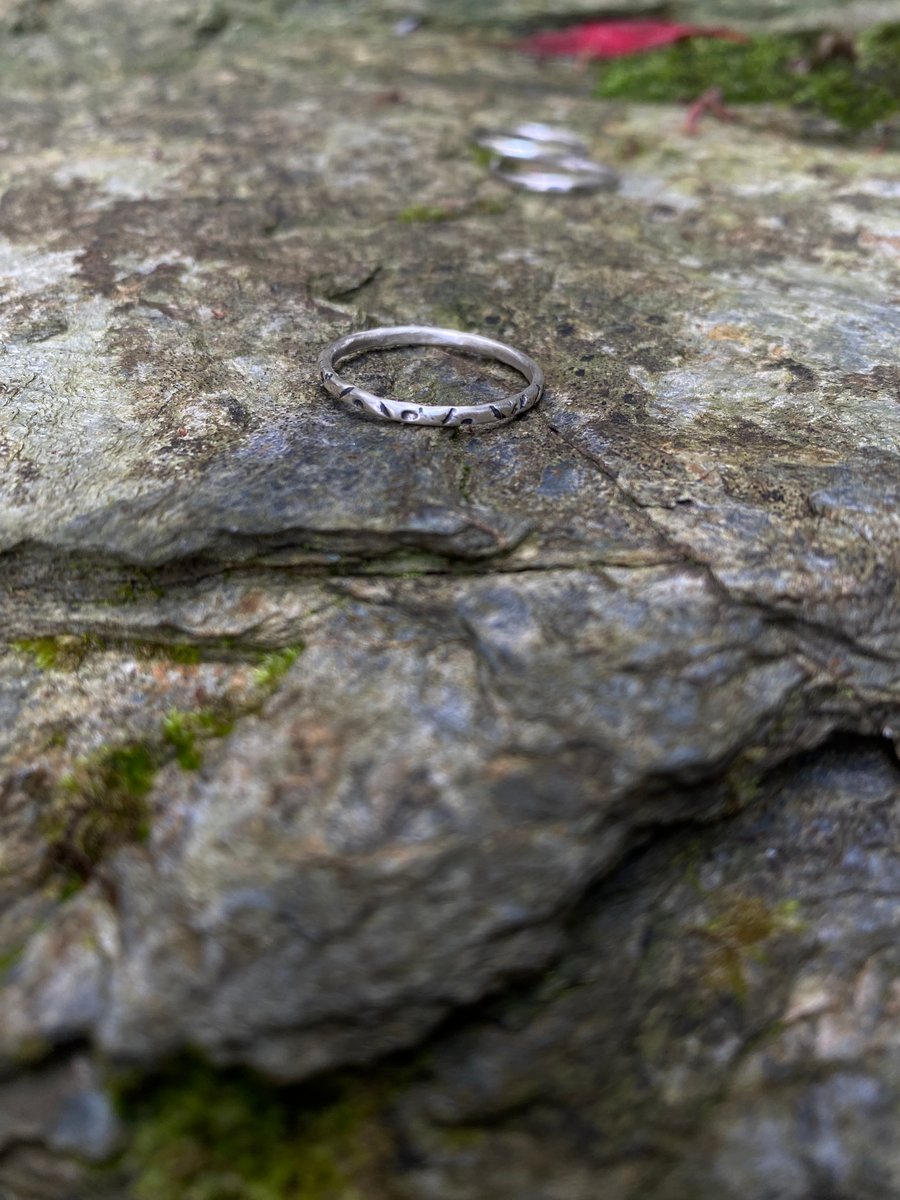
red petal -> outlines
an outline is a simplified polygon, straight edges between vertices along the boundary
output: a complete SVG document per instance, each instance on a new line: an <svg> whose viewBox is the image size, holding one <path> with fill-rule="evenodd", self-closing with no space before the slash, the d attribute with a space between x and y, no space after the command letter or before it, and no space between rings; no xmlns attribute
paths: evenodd
<svg viewBox="0 0 900 1200"><path fill-rule="evenodd" d="M611 21L583 24L555 32L536 34L519 45L521 49L538 56L570 56L593 59L615 58L664 46L686 38L697 37L710 37L741 41L746 40L742 34L732 30L666 22L632 21Z"/></svg>

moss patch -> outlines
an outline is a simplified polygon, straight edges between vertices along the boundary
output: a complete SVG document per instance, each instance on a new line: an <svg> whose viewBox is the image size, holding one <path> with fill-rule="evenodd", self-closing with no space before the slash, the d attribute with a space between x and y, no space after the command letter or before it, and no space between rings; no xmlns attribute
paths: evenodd
<svg viewBox="0 0 900 1200"><path fill-rule="evenodd" d="M396 219L405 224L428 223L442 223L464 218L471 215L498 215L504 213L509 206L509 202L502 198L487 197L477 199L470 203L453 207L443 207L419 205L412 205L402 210Z"/></svg>
<svg viewBox="0 0 900 1200"><path fill-rule="evenodd" d="M264 655L258 663L253 676L255 685L259 688L268 692L273 691L302 652L303 646L298 644Z"/></svg>
<svg viewBox="0 0 900 1200"><path fill-rule="evenodd" d="M457 214L451 210L435 206L413 205L402 210L398 215L398 220L403 223L438 223L453 219Z"/></svg>
<svg viewBox="0 0 900 1200"><path fill-rule="evenodd" d="M198 741L208 738L227 736L234 727L235 717L218 709L211 708L195 711L170 710L163 723L163 741L174 750L176 760L183 769L196 770L202 765L202 754Z"/></svg>
<svg viewBox="0 0 900 1200"><path fill-rule="evenodd" d="M163 742L174 750L176 760L183 769L196 770L202 765L201 743L207 739L225 737L231 732L237 719L258 710L264 700L275 691L283 678L302 652L303 645L295 645L265 654L258 659L252 678L255 694L245 702L226 707L221 705L193 711L171 709L163 722Z"/></svg>
<svg viewBox="0 0 900 1200"><path fill-rule="evenodd" d="M76 670L89 654L109 650L130 650L138 660L159 658L185 665L199 664L204 658L204 649L192 643L160 643L117 641L110 641L92 634L78 635L61 635L19 640L11 643L13 650L30 655L41 670Z"/></svg>
<svg viewBox="0 0 900 1200"><path fill-rule="evenodd" d="M27 943L22 943L11 947L0 954L0 978L6 975L21 959L26 949Z"/></svg>
<svg viewBox="0 0 900 1200"><path fill-rule="evenodd" d="M386 1095L383 1085L351 1081L314 1088L278 1088L243 1070L220 1071L194 1060L177 1064L149 1086L131 1086L123 1090L120 1107L133 1135L120 1167L129 1180L132 1200L376 1200L381 1193L376 1182L380 1167L390 1156L389 1138L377 1115Z"/></svg>
<svg viewBox="0 0 900 1200"><path fill-rule="evenodd" d="M726 103L781 103L815 111L835 120L847 129L856 132L884 120L900 110L900 25L881 25L861 34L845 52L822 56L815 36L766 36L739 43L707 39L688 40L654 52L613 61L602 66L595 94L605 98L621 98L644 102L682 103L695 99L711 86L720 88Z"/></svg>
<svg viewBox="0 0 900 1200"><path fill-rule="evenodd" d="M11 645L14 650L32 657L37 667L43 670L76 670L89 652L105 648L102 640L92 635L61 635L14 641Z"/></svg>
<svg viewBox="0 0 900 1200"><path fill-rule="evenodd" d="M244 646L236 639L225 637L201 642L164 642L105 638L92 634L65 634L17 640L9 643L11 649L31 657L41 670L75 671L91 653L114 652L132 655L138 662L161 661L191 666L224 659L255 663L258 670L267 670L270 665L285 660L289 666L303 650L303 644L299 643L277 651L264 651Z"/></svg>
<svg viewBox="0 0 900 1200"><path fill-rule="evenodd" d="M762 959L764 943L777 935L800 932L805 926L798 916L798 904L791 900L772 906L757 896L731 897L726 908L704 926L695 931L710 940L711 946L707 961L706 982L719 992L729 993L742 1004L747 1001L749 988L747 976L749 961Z"/></svg>
<svg viewBox="0 0 900 1200"><path fill-rule="evenodd" d="M149 811L146 799L159 765L157 755L143 743L109 748L79 762L63 779L42 819L41 828L55 866L64 870L71 881L87 879L101 860L120 845L145 839L149 828Z"/></svg>
<svg viewBox="0 0 900 1200"><path fill-rule="evenodd" d="M174 759L184 770L198 770L202 764L204 742L229 735L238 719L259 711L304 649L300 644L256 656L251 688L241 697L194 710L170 709L159 728L143 741L104 746L96 753L78 760L53 790L41 821L41 832L47 844L51 871L63 873L61 899L72 894L92 875L97 865L119 846L145 839L149 831L150 813L147 797L159 769ZM44 669L61 669L59 638L47 638L25 644ZM82 656L100 643L72 638L72 653ZM180 662L194 663L196 646L177 647Z"/></svg>

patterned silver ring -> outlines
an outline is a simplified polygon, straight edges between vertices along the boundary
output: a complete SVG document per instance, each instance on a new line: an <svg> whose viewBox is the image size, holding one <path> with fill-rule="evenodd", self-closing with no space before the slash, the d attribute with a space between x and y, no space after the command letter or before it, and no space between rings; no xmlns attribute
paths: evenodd
<svg viewBox="0 0 900 1200"><path fill-rule="evenodd" d="M318 363L321 380L328 392L360 415L409 425L480 427L504 424L532 407L541 397L544 385L543 371L531 358L504 343L482 336L436 327L407 325L366 330L340 338L321 354ZM527 385L524 390L493 402L473 405L428 405L382 397L354 385L337 374L336 367L341 361L369 352L416 345L437 346L500 362L513 368L525 378Z"/></svg>

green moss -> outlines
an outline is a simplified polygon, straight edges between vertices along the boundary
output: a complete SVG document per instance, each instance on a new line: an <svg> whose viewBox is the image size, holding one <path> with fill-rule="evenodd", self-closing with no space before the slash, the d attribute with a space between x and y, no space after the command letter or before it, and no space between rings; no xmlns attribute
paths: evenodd
<svg viewBox="0 0 900 1200"><path fill-rule="evenodd" d="M302 652L304 647L301 643L290 647L264 655L257 665L254 674L254 682L257 687L269 691L275 688Z"/></svg>
<svg viewBox="0 0 900 1200"><path fill-rule="evenodd" d="M218 641L212 644L199 645L187 642L146 642L122 641L113 645L124 653L132 653L136 659L145 661L154 660L164 660L178 664L191 666L199 664L209 657L216 657L232 648Z"/></svg>
<svg viewBox="0 0 900 1200"><path fill-rule="evenodd" d="M147 579L141 578L126 581L118 585L106 599L98 599L96 603L108 606L115 606L139 603L143 601L150 601L161 599L165 594L163 589L152 583Z"/></svg>
<svg viewBox="0 0 900 1200"><path fill-rule="evenodd" d="M73 873L70 873L64 877L56 893L56 898L59 903L64 903L78 893L84 885L85 879Z"/></svg>
<svg viewBox="0 0 900 1200"><path fill-rule="evenodd" d="M387 1137L377 1117L384 1090L354 1081L315 1090L295 1088L278 1089L246 1071L221 1071L193 1061L179 1064L150 1086L134 1084L124 1091L120 1108L133 1133L121 1166L131 1181L132 1200L373 1200L372 1180L388 1149Z"/></svg>
<svg viewBox="0 0 900 1200"><path fill-rule="evenodd" d="M475 163L480 167L484 169L488 169L496 156L494 151L482 146L473 143L470 147L470 152Z"/></svg>
<svg viewBox="0 0 900 1200"><path fill-rule="evenodd" d="M67 746L69 738L69 733L63 728L58 728L48 731L44 745L44 750L63 749Z"/></svg>
<svg viewBox="0 0 900 1200"><path fill-rule="evenodd" d="M202 762L202 755L196 745L196 733L186 714L178 710L171 710L164 719L163 731L165 740L173 747L177 761L183 769L194 770L199 768Z"/></svg>
<svg viewBox="0 0 900 1200"><path fill-rule="evenodd" d="M146 838L149 828L149 812L146 800L158 767L157 756L144 744L130 744L106 749L91 757L82 759L62 781L42 819L41 832L47 843L53 862L67 873L70 879L88 879L97 864L116 847Z"/></svg>
<svg viewBox="0 0 900 1200"><path fill-rule="evenodd" d="M788 72L790 61L801 53L797 39L765 37L743 44L707 39L689 40L661 50L611 61L602 67L596 91L598 95L607 98L624 98L647 102L680 103L692 100L709 87L720 86L729 102L753 102L789 100L793 93L793 84Z"/></svg>
<svg viewBox="0 0 900 1200"><path fill-rule="evenodd" d="M12 648L18 652L30 655L41 670L75 670L91 650L102 649L105 644L98 637L87 635L66 635L19 640L12 643Z"/></svg>
<svg viewBox="0 0 900 1200"><path fill-rule="evenodd" d="M4 975L14 967L21 959L26 947L25 943L22 943L6 950L0 954L0 976Z"/></svg>
<svg viewBox="0 0 900 1200"><path fill-rule="evenodd" d="M52 669L56 664L58 653L57 641L53 638L41 638L37 639L25 639L12 642L13 649L21 653L30 655L40 669L45 670Z"/></svg>
<svg viewBox="0 0 900 1200"><path fill-rule="evenodd" d="M900 24L888 24L875 27L861 34L855 41L856 61L847 63L842 60L809 72L804 102L817 107L850 130L862 129L883 120L900 109Z"/></svg>
<svg viewBox="0 0 900 1200"><path fill-rule="evenodd" d="M713 39L692 39L655 52L616 60L602 66L596 90L597 96L648 102L683 103L694 99L711 87L720 87L726 103L781 103L819 112L854 131L867 128L900 110L900 72L897 67L900 50L900 25L882 25L857 37L853 56L840 55L816 62L816 36L761 36L742 44Z"/></svg>
<svg viewBox="0 0 900 1200"><path fill-rule="evenodd" d="M203 648L191 643L164 643L121 641L109 641L92 634L78 635L62 635L13 641L12 648L33 658L37 666L43 670L73 670L79 667L89 653L113 649L132 652L135 657L140 659L163 658L182 664L194 665L203 660ZM216 649L222 649L217 643Z"/></svg>
<svg viewBox="0 0 900 1200"><path fill-rule="evenodd" d="M146 742L106 747L94 755L79 760L56 788L44 815L41 828L53 869L62 872L64 898L90 877L98 863L119 846L146 838L149 828L149 809L146 800L158 769L174 758L184 770L197 770L202 764L202 743L208 739L228 736L238 718L258 710L302 652L301 644L257 657L253 678L254 690L240 702L192 710L171 709L158 732ZM49 639L48 665L58 666L58 639ZM193 662L198 649L191 644L180 657L182 661Z"/></svg>
<svg viewBox="0 0 900 1200"><path fill-rule="evenodd" d="M453 208L444 208L436 206L414 205L407 207L399 213L397 218L400 222L409 224L420 223L441 223L460 219L472 214L485 215L498 215L508 210L510 203L507 199L496 197L480 198L469 204Z"/></svg>
<svg viewBox="0 0 900 1200"><path fill-rule="evenodd" d="M459 488L460 494L464 501L469 502L471 499L470 485L473 468L470 460L463 463L460 475Z"/></svg>
<svg viewBox="0 0 900 1200"><path fill-rule="evenodd" d="M187 643L179 643L166 646L164 651L172 661L183 664L192 665L199 663L202 657L201 650L198 646Z"/></svg>
<svg viewBox="0 0 900 1200"><path fill-rule="evenodd" d="M297 656L303 647L289 647L283 651L262 653L250 647L242 646L237 639L225 637L199 643L185 642L142 641L131 639L106 639L93 634L66 634L60 635L17 640L10 643L12 650L29 655L41 670L72 670L77 668L90 653L108 651L129 654L139 661L163 660L189 666L197 665L205 661L216 661L226 658L254 662L261 666L282 656Z"/></svg>
<svg viewBox="0 0 900 1200"><path fill-rule="evenodd" d="M798 917L799 906L794 900L771 906L758 896L738 896L730 898L724 909L698 931L712 941L707 967L707 982L719 990L730 993L741 1003L746 1002L748 994L747 968L749 960L763 958L763 944L775 935L802 930L804 924Z"/></svg>
<svg viewBox="0 0 900 1200"><path fill-rule="evenodd" d="M401 211L398 215L398 220L403 223L438 223L450 220L457 214L450 210L436 206L416 205L411 205Z"/></svg>
<svg viewBox="0 0 900 1200"><path fill-rule="evenodd" d="M196 770L202 765L202 753L198 743L202 739L227 736L234 728L234 717L218 709L210 708L191 712L173 709L167 715L163 724L163 741L174 750L176 760L183 769Z"/></svg>

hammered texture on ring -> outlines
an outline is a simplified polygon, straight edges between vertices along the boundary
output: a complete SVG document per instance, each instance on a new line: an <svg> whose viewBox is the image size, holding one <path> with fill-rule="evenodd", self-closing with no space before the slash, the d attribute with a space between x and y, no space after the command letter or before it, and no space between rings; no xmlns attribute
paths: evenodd
<svg viewBox="0 0 900 1200"><path fill-rule="evenodd" d="M320 378L327 391L359 415L404 424L449 427L484 427L505 424L530 408L540 399L544 386L543 372L536 362L521 352L499 341L478 335L436 327L408 325L371 329L348 335L337 340L321 354L318 363ZM423 404L379 396L349 382L338 373L337 368L342 361L368 352L420 345L443 347L486 359L499 361L519 372L527 382L524 389L492 402L472 405L445 405Z"/></svg>

